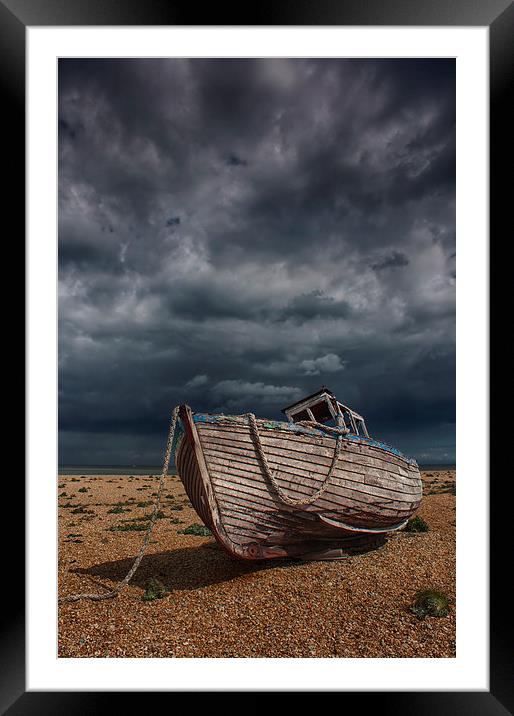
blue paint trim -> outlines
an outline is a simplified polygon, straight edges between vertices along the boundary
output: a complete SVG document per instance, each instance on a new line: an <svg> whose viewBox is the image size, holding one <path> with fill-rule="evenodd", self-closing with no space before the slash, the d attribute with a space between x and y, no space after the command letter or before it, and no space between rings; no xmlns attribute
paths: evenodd
<svg viewBox="0 0 514 716"><path fill-rule="evenodd" d="M281 421L267 420L259 425L262 428L287 430L295 434L300 434L327 437L336 440L336 434L327 432L313 428L307 428L293 423ZM373 439L355 435L348 433L343 439L380 448L385 451L402 458L411 464L417 466L417 462L413 459L409 458L397 449L382 442ZM228 423L242 417L241 415L236 416L230 415L194 413L193 417L194 423Z"/></svg>

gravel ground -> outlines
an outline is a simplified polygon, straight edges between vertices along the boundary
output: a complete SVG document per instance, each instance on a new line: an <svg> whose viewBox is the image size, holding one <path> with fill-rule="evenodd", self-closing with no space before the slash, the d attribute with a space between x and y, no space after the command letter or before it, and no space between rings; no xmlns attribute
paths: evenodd
<svg viewBox="0 0 514 716"><path fill-rule="evenodd" d="M161 518L157 520L145 557L131 583L116 599L99 602L83 601L59 605L59 657L82 657L455 657L455 471L423 472L424 498L417 514L429 524L428 533L397 532L380 550L335 562L276 561L256 564L233 560L222 551L212 537L179 534L179 530L201 522L188 501L178 477L168 478ZM144 524L139 518L150 513L159 477L145 476L59 476L59 595L109 590L124 577L139 549L144 531L114 531L109 528ZM448 616L419 619L409 611L418 589L436 588L451 598ZM149 578L159 579L170 593L160 600L142 601Z"/></svg>

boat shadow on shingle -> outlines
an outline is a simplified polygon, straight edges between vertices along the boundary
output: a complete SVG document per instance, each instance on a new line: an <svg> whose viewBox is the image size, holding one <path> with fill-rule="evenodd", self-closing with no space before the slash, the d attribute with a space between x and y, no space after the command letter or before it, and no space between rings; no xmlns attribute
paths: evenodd
<svg viewBox="0 0 514 716"><path fill-rule="evenodd" d="M248 562L234 559L221 550L215 540L201 545L145 555L137 571L130 583L143 589L150 578L158 578L170 592L194 590L212 585L230 581L265 570L292 568L298 565L305 564L302 560L290 559L273 562L266 561ZM124 577L132 565L134 557L102 563L86 568L75 568L72 572L98 578L93 582L109 591L112 587L112 583L116 583Z"/></svg>

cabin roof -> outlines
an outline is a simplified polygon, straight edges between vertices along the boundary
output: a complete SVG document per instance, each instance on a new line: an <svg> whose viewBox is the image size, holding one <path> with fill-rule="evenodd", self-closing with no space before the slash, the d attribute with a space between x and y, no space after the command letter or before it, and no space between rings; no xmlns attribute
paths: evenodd
<svg viewBox="0 0 514 716"><path fill-rule="evenodd" d="M305 396L298 401L288 406L281 410L282 414L294 407L306 401L322 395L327 394L334 398L336 397L333 392L329 389L323 386L320 390L312 394Z"/></svg>

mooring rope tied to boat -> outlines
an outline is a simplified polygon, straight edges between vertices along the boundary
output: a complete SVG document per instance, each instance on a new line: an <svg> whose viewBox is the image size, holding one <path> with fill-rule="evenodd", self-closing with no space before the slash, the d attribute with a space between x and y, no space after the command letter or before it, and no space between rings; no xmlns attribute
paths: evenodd
<svg viewBox="0 0 514 716"><path fill-rule="evenodd" d="M163 466L156 498L150 518L147 530L143 538L139 552L126 576L111 591L102 594L86 593L78 593L58 598L59 603L68 603L86 599L97 601L106 600L116 597L123 588L127 586L137 570L144 555L155 524L160 504L164 483L168 472L179 409L178 405L172 411L166 446ZM255 444L265 475L271 483L280 499L285 503L292 506L308 505L313 503L323 495L328 486L338 461L341 450L343 436L347 430L341 429L331 429L326 426L321 426L333 433L337 433L337 437L331 466L319 489L309 497L297 499L289 497L281 488L271 470L264 452L255 415L251 413L246 413L254 440ZM302 421L306 424L311 421Z"/></svg>
<svg viewBox="0 0 514 716"><path fill-rule="evenodd" d="M255 415L252 413L247 413L246 415L258 454L265 474L275 490L280 499L285 503L291 506L299 506L312 504L322 496L328 487L331 478L335 469L340 455L344 430L333 429L337 432L337 437L331 466L321 485L317 491L308 497L304 498L296 499L289 497L281 488L271 470L264 451Z"/></svg>
<svg viewBox="0 0 514 716"><path fill-rule="evenodd" d="M58 598L59 603L73 602L83 599L98 601L109 599L116 597L123 588L127 586L138 568L145 552L156 521L161 499L165 478L167 476L179 409L176 405L171 414L171 418L165 452L163 468L159 483L157 495L149 522L148 527L143 539L139 552L126 576L118 583L114 589L109 592L102 594L80 593Z"/></svg>

